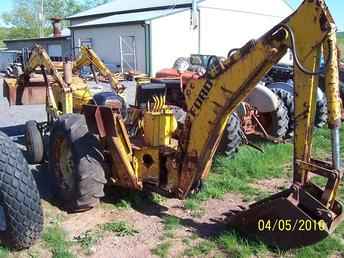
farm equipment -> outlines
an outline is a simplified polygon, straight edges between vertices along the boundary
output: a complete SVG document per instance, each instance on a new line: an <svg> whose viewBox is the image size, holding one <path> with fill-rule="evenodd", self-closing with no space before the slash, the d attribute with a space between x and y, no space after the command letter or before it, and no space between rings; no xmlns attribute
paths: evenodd
<svg viewBox="0 0 344 258"><path fill-rule="evenodd" d="M119 83L121 76L120 74L115 74L110 71L110 70L97 55L92 49L84 46L83 45L80 49L80 54L73 64L73 73L77 73L83 66L90 66L94 79L98 84L98 78L96 75L95 67L107 82L108 80L110 84L111 85L115 92L119 94L123 92L125 88L124 87L123 85Z"/></svg>
<svg viewBox="0 0 344 258"><path fill-rule="evenodd" d="M33 176L29 170L28 165L23 155L17 146L4 133L0 132L0 220L0 238L3 243L14 249L21 249L30 247L41 235L43 227L43 214L40 201L40 196Z"/></svg>
<svg viewBox="0 0 344 258"><path fill-rule="evenodd" d="M266 87L267 87L280 97L284 104L287 108L289 116L292 118L294 107L293 99L294 93L294 83L293 81L294 71L292 66L287 64L283 64L274 65L267 75L264 79ZM323 90L322 84L323 84L321 79L322 75L320 75L320 86L317 91L317 102L315 119L314 123L315 127L320 128L326 124L327 120L327 105L325 96ZM288 128L288 132L291 133L294 127L294 123L293 119L290 119Z"/></svg>
<svg viewBox="0 0 344 258"><path fill-rule="evenodd" d="M251 93L241 104L237 112L241 121L241 126L243 133L247 136L255 135L275 142L279 142L286 136L288 128L289 120L288 111L284 104L275 93L266 87L260 82L255 89ZM171 102L175 105L185 108L185 98L183 92L187 85L189 80L199 77L206 73L207 69L213 65L217 64L224 58L208 55L198 55L194 54L187 58L178 58L172 68L163 69L157 72L156 77L152 81L155 83L164 83L171 93L167 95L167 103Z"/></svg>
<svg viewBox="0 0 344 258"><path fill-rule="evenodd" d="M203 76L190 79L184 91L186 111L183 123L178 123L172 109L166 104L165 95L157 95L142 108L136 106L131 112L131 116L124 121L121 114L120 106L113 103L102 105L84 105L82 114L68 114L57 117L51 131L49 149L49 168L55 183L56 193L65 207L72 211L82 211L94 207L104 195L103 186L107 183L135 190L151 190L171 197L186 198L190 193L198 188L201 180L206 178L210 170L213 158L230 116L255 88L257 84L271 68L275 64L291 49L294 56L294 92L295 108L294 112L295 126L293 166L293 183L288 189L256 203L230 218L231 224L246 234L254 234L267 243L283 248L293 248L316 243L332 233L337 226L343 219L342 204L335 199L342 176L340 161L339 129L341 125L341 111L339 95L335 27L333 19L323 0L304 1L294 13L257 40L252 40L227 58L211 66ZM322 53L326 62L325 69L325 94L327 99L329 116L328 122L332 138L332 163L314 159L311 156L314 118L316 110L316 92L318 87L319 65ZM273 225L282 220L293 226L288 230L258 230L258 221L270 221ZM316 226L304 231L297 225L301 222L321 224L321 230ZM323 177L327 182L325 187L321 188L311 181L311 177ZM67 108L69 102L62 102ZM69 94L68 89L64 93Z"/></svg>
<svg viewBox="0 0 344 258"><path fill-rule="evenodd" d="M80 113L83 105L92 103L102 105L110 101L111 103L121 101L120 103L124 103L122 98L112 92L93 91L84 80L72 73L73 63L68 61L63 64L60 69L56 69L56 64L50 59L44 48L37 45L30 51L32 52L23 59L23 68L18 78L5 78L6 96L10 99L12 98L10 93L24 91L28 92L30 97L28 103L19 102L18 104L45 104L47 113L47 123L38 123L35 121L28 121L25 126L25 141L28 154L28 159L31 164L42 163L44 156L44 136L48 134L53 123L61 115L69 113Z"/></svg>

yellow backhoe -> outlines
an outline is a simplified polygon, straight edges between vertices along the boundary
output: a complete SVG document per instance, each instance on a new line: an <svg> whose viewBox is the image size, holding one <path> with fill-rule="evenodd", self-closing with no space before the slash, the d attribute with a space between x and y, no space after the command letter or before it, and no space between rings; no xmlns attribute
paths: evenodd
<svg viewBox="0 0 344 258"><path fill-rule="evenodd" d="M226 59L211 67L201 78L190 80L184 92L186 101L186 117L183 123L178 123L170 107L165 104L165 96L157 96L144 108L133 108L132 112L133 116L124 122L119 105L110 102L103 105L84 105L82 114L69 114L58 117L51 130L49 149L49 169L54 179L56 192L67 209L74 211L81 211L94 207L104 195L103 186L108 183L136 190L148 189L170 197L186 198L208 174L216 151L230 115L250 93L265 74L291 49L294 57L295 83L295 127L293 169L293 183L288 189L252 205L231 218L231 225L248 234L254 234L266 242L281 248L292 248L316 243L332 233L336 227L343 219L342 204L335 199L342 176L340 164L339 131L341 124L341 111L338 82L338 66L336 44L336 30L334 21L323 0L308 0L303 2L295 12L258 39L249 42ZM328 123L332 133L332 163L313 159L311 155L318 75L322 72L326 74L325 92L328 104L329 119ZM311 175L327 179L326 187L321 188L310 181ZM272 223L271 229L259 230L260 221ZM289 230L279 230L276 226L281 220L290 226ZM322 227L300 228L301 223L313 223ZM326 62L325 71L320 71L320 61L322 56ZM63 91L68 95L68 90Z"/></svg>
<svg viewBox="0 0 344 258"><path fill-rule="evenodd" d="M24 101L31 104L45 104L47 115L47 123L38 123L32 120L27 122L25 126L25 144L27 148L28 160L31 164L42 163L44 156L44 138L50 130L57 118L64 114L76 113L80 113L84 104L95 104L102 105L110 101L111 103L124 100L114 92L93 91L85 81L77 75L73 74L73 63L69 61L63 63L60 69L57 68L56 63L52 62L45 49L38 45L36 45L23 61L23 69L21 74L16 78L6 78L6 88L8 88L8 98L11 99L11 93L29 92L27 95L19 94ZM26 95L30 96L29 100Z"/></svg>
<svg viewBox="0 0 344 258"><path fill-rule="evenodd" d="M119 83L119 81L121 76L118 72L118 74L114 74L104 63L97 55L92 49L84 46L83 45L80 49L80 53L77 59L74 61L73 66L73 73L77 73L83 66L90 66L92 72L94 77L95 81L98 82L95 69L96 68L103 77L107 80L108 80L113 89L119 94L123 92L125 88L122 84Z"/></svg>

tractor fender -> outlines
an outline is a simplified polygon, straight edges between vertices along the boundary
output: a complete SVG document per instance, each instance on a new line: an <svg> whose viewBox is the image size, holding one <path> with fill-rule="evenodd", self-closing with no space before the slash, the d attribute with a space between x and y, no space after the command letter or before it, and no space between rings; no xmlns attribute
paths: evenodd
<svg viewBox="0 0 344 258"><path fill-rule="evenodd" d="M265 86L259 83L256 87L245 101L246 102L253 106L257 108L259 112L265 113L272 112L276 111L279 105L279 100L278 96L273 93L270 89Z"/></svg>

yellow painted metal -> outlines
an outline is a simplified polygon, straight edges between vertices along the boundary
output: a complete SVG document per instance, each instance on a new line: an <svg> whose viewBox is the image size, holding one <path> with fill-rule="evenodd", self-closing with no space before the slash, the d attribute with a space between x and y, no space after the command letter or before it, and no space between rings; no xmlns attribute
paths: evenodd
<svg viewBox="0 0 344 258"><path fill-rule="evenodd" d="M174 116L172 111L169 107L165 106L165 97L158 97L154 96L153 98L155 102L153 106L152 111L148 111L144 113L144 119L143 123L144 133L144 138L145 144L155 147L158 146L162 146L171 144L172 135L177 128L177 122Z"/></svg>
<svg viewBox="0 0 344 258"><path fill-rule="evenodd" d="M113 181L119 185L138 190L142 189L142 182L137 179L139 179L138 170L139 165L137 159L133 156L133 152L127 131L123 121L120 116L114 115L112 118L112 124L115 130L116 134L111 137L110 141L109 148L113 162L112 163L112 172ZM110 123L110 121L106 121Z"/></svg>
<svg viewBox="0 0 344 258"><path fill-rule="evenodd" d="M92 100L93 96L87 84L81 78L77 76L72 76L72 81L70 86L72 90L73 106L73 111L75 112L79 112L82 110L82 106L89 103Z"/></svg>
<svg viewBox="0 0 344 258"><path fill-rule="evenodd" d="M325 56L332 59L329 64L328 70L327 70L325 78L325 82L328 87L326 87L327 105L329 112L329 128L337 128L341 123L341 102L337 101L340 99L339 84L339 76L337 72L339 68L338 67L337 56L338 56L336 44L337 39L336 32L335 28L333 28L327 39L328 44L325 44L324 47ZM333 52L332 57L329 56L329 48L330 46Z"/></svg>
<svg viewBox="0 0 344 258"><path fill-rule="evenodd" d="M291 46L291 34L282 26L289 25L295 36L295 50L303 66L310 71L315 71L319 67L321 48L327 36L331 33L331 25L333 21L324 2L319 0L305 1L296 12L282 22L279 31L277 26L258 40L250 41L233 56L224 61L222 65L214 66L205 78L190 81L185 90L185 94L188 113L185 125L189 128L186 134L187 140L183 144L182 148L187 150L187 156L193 157L196 162L194 174L191 178L185 172L185 178L181 180L180 189L185 189L187 184L190 188L192 184L185 182L197 180L206 172L215 153L229 116L236 108L242 100L246 98L258 82L286 52L287 48ZM318 77L304 73L295 65L295 115L296 123L294 143L295 147L295 158L306 162L310 161L311 148L314 119ZM190 161L186 161L183 165L185 171L190 171ZM300 171L299 177L306 179L305 171ZM333 101L338 104L338 97ZM270 34L275 30L275 34Z"/></svg>
<svg viewBox="0 0 344 258"><path fill-rule="evenodd" d="M17 79L13 78L4 78L4 84L5 82L8 86L8 87L12 88L16 88L17 86Z"/></svg>
<svg viewBox="0 0 344 258"><path fill-rule="evenodd" d="M227 123L229 116L250 93L261 79L286 53L288 48L293 48L301 63L295 66L295 122L294 163L297 161L310 162L314 119L315 113L318 76L306 73L299 67L303 66L305 69L315 72L318 68L323 47L327 51L327 41L331 43L329 47L334 51L335 40L333 26L334 22L324 2L320 0L304 2L297 11L287 18L280 24L257 40L249 42L236 53L218 65L212 67L204 77L196 80L191 80L184 91L187 109L187 114L182 133L178 135L178 150L182 152L182 157L179 161L179 168L173 168L173 155L167 158L166 167L170 167L172 175L171 181L176 182L173 178L178 174L178 186L168 185L170 189L175 188L180 198L184 198L189 192L193 184L200 179L205 177L210 169L214 155ZM146 150L154 160L159 160L156 156L155 147L167 147L171 145L173 132L177 129L177 124L172 112L165 104L165 97L155 96L152 103L147 103L147 109L143 115L143 136L144 142L137 145L137 151L130 153L130 141L126 139L124 145L120 147L122 138L118 138L117 150L122 156L123 161L127 159L125 167L130 175L142 175L144 170L140 164ZM340 116L339 110L338 85L335 73L339 69L334 64L336 59L332 58L326 77L326 92L330 105L330 123L338 120ZM294 181L305 183L307 179L307 172L300 169L294 174ZM158 172L153 169L146 173L156 176ZM290 43L294 37L295 45ZM176 169L181 169L177 174Z"/></svg>
<svg viewBox="0 0 344 258"><path fill-rule="evenodd" d="M54 63L52 62L45 49L38 45L36 45L32 50L30 57L28 61L24 66L24 74L22 78L29 77L31 73L35 72L37 67L44 68L47 74L48 75L52 76L54 82L48 86L48 94L47 92L48 99L48 103L46 103L46 107L47 111L51 116L55 117L63 113L73 113L73 101L71 89L68 84L64 82L63 78L56 68Z"/></svg>
<svg viewBox="0 0 344 258"><path fill-rule="evenodd" d="M287 190L289 196L296 195L289 202L297 211L301 211L297 205L307 205L301 213L317 218L325 211L315 208L314 203L320 203L319 207L328 208L325 212L338 218L327 217L330 225L334 220L339 223L342 219L341 206L333 207L341 176L335 165L311 159L313 129L316 106L316 96L318 85L318 78L321 55L324 54L327 66L326 74L325 93L329 103L329 127L338 128L340 119L340 104L338 82L338 71L334 22L323 0L310 0L304 1L294 13L257 40L250 41L233 55L215 65L201 79L191 79L184 91L187 109L186 119L175 135L177 123L172 110L165 105L165 97L153 96L153 102L147 104L147 110L143 110L143 119L139 113L137 124L143 123L143 134L139 129L130 140L121 117L109 107L104 107L102 113L95 115L97 123L108 141L107 146L112 157L112 173L115 180L119 180L120 185L137 189L141 189L144 183L155 184L161 190L173 193L180 198L185 198L199 180L206 177L211 167L213 158L230 116L242 101L253 91L257 84L271 68L275 64L287 53L287 49L291 48L294 54L295 72L294 84L295 102L294 171L294 181L292 187ZM324 191L313 184L309 184L308 175L310 168L317 168L311 172L327 178L328 182ZM307 194L313 202L304 203L301 194ZM110 113L115 117L110 123ZM286 198L281 196L273 198L284 199L285 204ZM298 164L307 164L310 166L302 166ZM331 144L338 147L339 143Z"/></svg>
<svg viewBox="0 0 344 258"><path fill-rule="evenodd" d="M92 65L97 68L101 75L108 79L112 87L117 93L121 93L124 89L124 88L119 82L120 74L115 74L110 71L110 70L97 55L93 50L87 47L83 46L80 49L80 54L77 59L74 63L73 67L73 71L74 73L79 70L84 66L88 65Z"/></svg>
<svg viewBox="0 0 344 258"><path fill-rule="evenodd" d="M134 156L137 161L137 169L139 180L143 182L148 182L157 185L159 185L160 173L160 159L159 155L160 153L160 147L142 146L141 148L134 150Z"/></svg>
<svg viewBox="0 0 344 258"><path fill-rule="evenodd" d="M315 71L319 69L322 46L327 46L326 38L333 32L334 21L323 1L317 1L322 8L314 8L315 4L309 1L305 1L287 23L294 32L295 36L296 52L303 66L310 71ZM295 83L294 93L297 97L295 103L295 122L298 126L295 128L294 139L294 159L306 162L310 162L312 149L313 129L316 109L316 99L319 77L307 74L300 70L296 63L294 66L294 79ZM307 180L308 173L301 169L295 179L305 183ZM319 17L309 22L305 23L305 17ZM326 94L328 94L329 85L326 85ZM332 108L330 117L334 115ZM336 98L336 102L338 103L339 98ZM335 72L332 68L331 73Z"/></svg>
<svg viewBox="0 0 344 258"><path fill-rule="evenodd" d="M187 149L188 155L193 156L198 160L198 165L194 167L199 173L199 178L201 178L213 157L227 123L229 116L257 85L259 81L271 68L286 52L286 48L282 46L277 50L272 44L266 44L262 39L254 43L255 47L251 48L247 54L242 56L236 61L228 59L224 62L225 70L220 72L216 77L216 71L212 71L214 79L207 79L191 80L185 91L186 101L188 112L186 120L186 126L190 125L189 137L182 149ZM187 163L183 165L189 166Z"/></svg>

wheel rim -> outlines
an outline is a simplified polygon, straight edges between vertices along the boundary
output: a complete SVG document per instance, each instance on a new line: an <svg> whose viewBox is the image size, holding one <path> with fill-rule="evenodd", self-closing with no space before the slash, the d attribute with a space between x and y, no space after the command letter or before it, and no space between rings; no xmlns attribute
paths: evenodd
<svg viewBox="0 0 344 258"><path fill-rule="evenodd" d="M72 152L70 146L70 145L67 140L62 140L60 147L59 156L60 172L61 186L62 190L69 191L74 188L74 177L73 173L74 169L74 164L72 156Z"/></svg>
<svg viewBox="0 0 344 258"><path fill-rule="evenodd" d="M1 205L0 208L0 231L6 231L7 228L6 217L4 208Z"/></svg>
<svg viewBox="0 0 344 258"><path fill-rule="evenodd" d="M27 130L25 133L25 139L26 147L28 152L31 153L33 149L32 145L31 136L29 132Z"/></svg>

